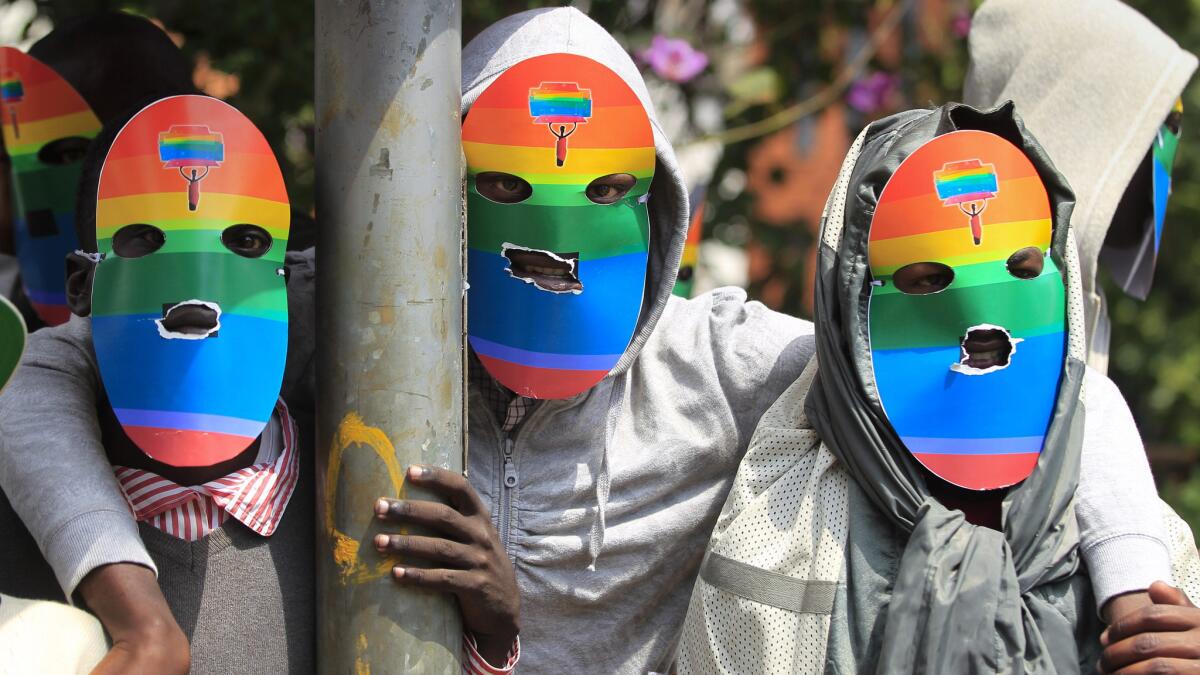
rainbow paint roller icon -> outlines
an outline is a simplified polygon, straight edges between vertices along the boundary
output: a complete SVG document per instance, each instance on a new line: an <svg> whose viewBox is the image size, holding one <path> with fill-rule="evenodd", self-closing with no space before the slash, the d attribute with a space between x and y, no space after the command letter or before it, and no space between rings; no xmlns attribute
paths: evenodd
<svg viewBox="0 0 1200 675"><path fill-rule="evenodd" d="M188 203L190 212L197 209L200 196L199 182L207 176L210 169L220 166L224 158L224 148L222 134L212 131L205 125L173 125L168 131L159 133L159 157L163 164L164 169L177 169L188 184Z"/></svg>
<svg viewBox="0 0 1200 675"><path fill-rule="evenodd" d="M556 164L560 167L564 166L567 150L567 139L576 129L579 123L586 123L592 114L591 89L580 89L576 83L544 82L538 87L529 89L529 110L535 124L546 124L556 139ZM567 130L568 123L572 127Z"/></svg>
<svg viewBox="0 0 1200 675"><path fill-rule="evenodd" d="M24 92L23 85L20 79L14 74L7 74L0 82L0 100L10 111L14 137L20 137L16 105L23 100Z"/></svg>
<svg viewBox="0 0 1200 675"><path fill-rule="evenodd" d="M998 179L993 164L984 164L978 159L970 159L946 163L941 170L934 171L933 175L936 193L939 199L943 200L943 206L957 206L968 218L975 245L980 245L982 238L982 224L981 215L987 206L987 202L998 194Z"/></svg>

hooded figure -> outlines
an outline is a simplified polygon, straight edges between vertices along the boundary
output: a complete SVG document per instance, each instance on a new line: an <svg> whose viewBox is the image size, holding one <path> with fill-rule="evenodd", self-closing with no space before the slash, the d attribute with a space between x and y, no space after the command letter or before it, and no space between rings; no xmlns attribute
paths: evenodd
<svg viewBox="0 0 1200 675"><path fill-rule="evenodd" d="M611 308L634 315L624 348L593 385L563 398L517 398L499 386L473 353L468 394L470 483L493 513L492 521L514 563L521 597L521 671L631 673L665 669L680 628L705 543L755 425L769 405L797 378L814 350L811 324L748 302L742 289L722 289L687 301L672 294L688 224L687 194L674 154L658 123L642 77L626 51L599 25L574 8L525 11L494 24L465 47L463 54L464 125L472 124L475 101L516 66L550 54L601 64L629 93L653 146L652 175L641 197L607 205L581 201L549 215L569 224L570 209L613 216L644 212L644 281L631 301ZM80 347L78 329L33 337L23 370L0 399L0 420L10 450L0 458L0 478L68 590L99 563L136 561L151 567L119 493L95 467L104 450L95 442L94 377ZM584 298L606 290L603 278L590 283L585 245L562 245L502 228L527 226L538 204L494 204L496 213L513 207L527 215L490 222L474 208L469 214L470 248L500 258L503 243L559 253L580 253L581 294L563 293L562 298ZM595 147L584 122L560 144L558 126L536 125L528 112L528 88L519 110L534 136L538 174L573 173ZM500 271L471 281L534 292L538 301L559 297ZM648 179L647 165L619 165L573 183L576 201L595 177L621 172ZM56 476L71 476L70 508L56 493L62 485L44 485L49 461ZM44 456L46 443L67 442L87 459ZM292 323L312 310L296 307L299 280L293 269L288 288ZM291 340L287 362L304 364L312 349ZM105 532L104 554L79 542L93 541L92 532ZM532 330L548 317L531 314L519 318ZM497 236L480 239L475 222L490 225ZM54 415L54 438L36 421ZM528 410L519 426L510 422L509 411ZM498 166L490 169L521 176L520 167ZM200 209L214 196L201 184ZM548 218L543 233L553 233L559 223ZM571 82L570 71L547 82ZM534 196L545 182L530 179ZM553 352L513 344L524 351Z"/></svg>
<svg viewBox="0 0 1200 675"><path fill-rule="evenodd" d="M1080 485L1081 459L1090 456L1091 483L1116 482L1097 475L1095 466L1120 461L1124 478L1152 491L1145 459L1126 456L1139 450L1131 418L1113 384L1093 372L1084 383L1082 307L1077 259L1068 226L1073 201L1066 183L1008 105L986 112L953 103L938 109L897 114L869 125L852 147L827 204L818 254L816 294L817 359L763 418L717 524L692 600L681 643L678 672L1072 672L1090 668L1100 648L1091 590L1106 600L1113 594L1102 568L1112 565L1091 542L1081 543L1074 505L1096 502L1097 491ZM951 483L981 491L1017 483L1006 492L978 491L965 501L999 507L999 530L974 524L951 502L965 499ZM1161 545L1139 559L1157 575L1171 575ZM1095 581L1080 575L1079 549L1091 552ZM1159 518L1157 504L1124 507ZM897 372L907 372L907 388L892 383ZM1128 495L1107 494L1112 510ZM975 329L988 333L983 350Z"/></svg>
<svg viewBox="0 0 1200 675"><path fill-rule="evenodd" d="M1068 181L1077 198L1072 223L1079 249L1088 345L1088 364L1106 372L1111 332L1104 298L1096 280L1101 263L1127 293L1143 299L1148 293L1163 226L1162 218L1169 186L1175 144L1179 141L1178 107L1182 92L1197 67L1197 59L1136 11L1116 0L1081 0L1074 2L1044 2L1040 0L987 0L974 15L969 41L971 61L964 87L964 102L982 109L1013 100L1027 126Z"/></svg>

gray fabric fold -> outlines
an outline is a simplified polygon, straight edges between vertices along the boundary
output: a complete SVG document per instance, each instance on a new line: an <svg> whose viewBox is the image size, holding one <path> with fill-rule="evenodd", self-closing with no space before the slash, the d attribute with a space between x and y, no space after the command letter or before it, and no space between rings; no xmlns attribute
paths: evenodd
<svg viewBox="0 0 1200 675"><path fill-rule="evenodd" d="M908 536L894 587L877 670L882 673L1069 672L1079 669L1075 629L1043 600L1030 596L1030 590L1071 577L1078 570L1077 531L1072 502L1078 479L1083 422L1079 400L1084 364L1074 357L1065 363L1054 416L1036 468L1029 478L1009 492L1003 503L1003 533L967 523L961 512L947 510L932 496L921 468L888 423L874 385L867 322L869 287L867 240L875 206L886 182L906 156L935 136L961 128L983 129L1002 136L1021 148L1037 168L1053 203L1054 229L1051 254L1066 276L1070 267L1063 258L1070 244L1068 227L1074 195L1008 104L986 113L952 103L936 110L902 113L872 124L854 168L844 212L828 214L825 227L842 227L838 250L824 243L819 250L816 289L817 352L822 365L804 406L812 424L874 505ZM1082 323L1072 314L1069 330L1077 335ZM1066 283L1077 289L1079 280L1068 276Z"/></svg>

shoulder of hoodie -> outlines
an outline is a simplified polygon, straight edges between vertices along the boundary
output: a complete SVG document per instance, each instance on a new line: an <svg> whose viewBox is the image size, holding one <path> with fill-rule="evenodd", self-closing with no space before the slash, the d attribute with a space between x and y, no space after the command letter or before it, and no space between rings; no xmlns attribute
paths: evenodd
<svg viewBox="0 0 1200 675"><path fill-rule="evenodd" d="M722 287L689 299L671 296L638 361L656 352L659 356L671 353L688 363L712 362L723 368L735 360L742 368L757 368L772 371L793 371L797 377L815 351L814 327L811 322L770 309L760 302L748 300L745 289L734 287Z"/></svg>
<svg viewBox="0 0 1200 675"><path fill-rule="evenodd" d="M1082 399L1084 405L1085 415L1092 418L1093 423L1103 420L1109 425L1127 423L1136 426L1129 405L1116 383L1104 373L1087 365L1084 377Z"/></svg>

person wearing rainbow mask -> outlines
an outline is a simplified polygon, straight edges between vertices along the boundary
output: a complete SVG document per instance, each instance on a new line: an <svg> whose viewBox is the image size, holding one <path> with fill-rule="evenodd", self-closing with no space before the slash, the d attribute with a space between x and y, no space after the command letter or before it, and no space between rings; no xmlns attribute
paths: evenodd
<svg viewBox="0 0 1200 675"><path fill-rule="evenodd" d="M1079 245L1087 320L1088 364L1106 373L1111 333L1106 303L1098 281L1099 267L1105 267L1119 288L1136 299L1147 298L1162 240L1173 165L1181 135L1184 111L1181 97L1197 66L1197 59L1142 15L1117 0L1078 0L1074 2L1041 2L1037 0L987 0L975 13L970 34L970 65L964 85L964 101L983 108L1012 99L1025 114L1025 120L1070 182L1078 197L1073 225Z"/></svg>
<svg viewBox="0 0 1200 675"><path fill-rule="evenodd" d="M20 269L20 289L0 288L24 309L30 329L63 323L69 315L64 287L63 258L78 246L73 221L81 163L91 141L103 124L149 96L194 92L188 64L164 32L143 18L120 13L104 13L65 23L30 47L28 55L13 47L0 47L0 116L6 159L0 166L0 180L12 183L0 191L0 254L10 226ZM0 270L0 285L8 282Z"/></svg>
<svg viewBox="0 0 1200 675"><path fill-rule="evenodd" d="M519 631L523 672L642 672L667 668L702 561L705 541L761 416L797 378L815 350L812 324L768 310L738 289L721 289L688 301L671 295L687 231L687 195L671 145L659 128L645 84L631 58L605 30L573 7L517 13L485 30L463 50L463 138L468 167L470 286L469 479L440 470L410 469L408 476L452 490L454 506L386 497L371 505L384 521L435 525L439 536L380 535L379 552L432 559L434 568L396 567L396 582L454 594L488 661L501 663L511 636ZM101 556L56 555L55 568L65 578L79 578L97 565L144 558L143 542L115 524ZM1129 471L1140 489L1131 502L1097 505L1118 531L1128 504L1155 497L1144 465ZM77 510L61 499L70 522L101 522L100 509L121 509L121 494ZM97 452L88 419L59 420L83 455ZM9 437L27 459L45 448L46 432L25 427ZM0 421L27 414L21 387L0 397ZM63 548L47 518L30 526L44 547L57 553ZM53 391L63 401L91 393L84 391ZM201 184L200 209L211 195ZM94 529L78 539L94 542Z"/></svg>
<svg viewBox="0 0 1200 675"><path fill-rule="evenodd" d="M1107 671L1141 660L1153 643L1166 664L1193 669L1200 654L1200 611L1165 583L1151 588L1150 598L1171 606L1171 626L1120 622L1102 638L1096 610L1108 611L1114 578L1094 542L1082 542L1074 504L1089 505L1097 457L1116 445L1140 446L1129 411L1113 383L1087 367L1079 263L1069 226L1074 194L1009 104L984 112L958 104L894 115L868 125L851 148L826 207L820 239L816 292L817 358L763 418L713 534L684 628L677 672L1088 672L1100 663ZM1145 589L1173 577L1161 534L1133 574ZM1125 458L1125 479L1152 491L1143 457ZM1197 561L1190 534L1177 559ZM1157 642L1130 646L1140 634L1157 631ZM1081 571L1084 557L1094 576Z"/></svg>

